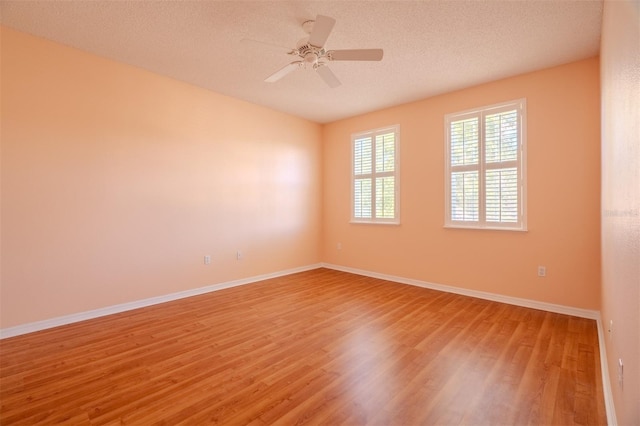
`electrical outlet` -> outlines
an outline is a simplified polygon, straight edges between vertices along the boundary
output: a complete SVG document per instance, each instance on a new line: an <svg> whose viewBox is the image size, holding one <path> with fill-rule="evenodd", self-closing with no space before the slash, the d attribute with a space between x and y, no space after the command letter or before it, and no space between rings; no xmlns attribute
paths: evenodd
<svg viewBox="0 0 640 426"><path fill-rule="evenodd" d="M342 249L342 245L339 241L337 244L337 250L341 250Z"/></svg>
<svg viewBox="0 0 640 426"><path fill-rule="evenodd" d="M546 267L544 266L538 266L537 271L538 276L541 277L546 277Z"/></svg>
<svg viewBox="0 0 640 426"><path fill-rule="evenodd" d="M237 260L239 261L243 259L243 253L239 250L237 250Z"/></svg>
<svg viewBox="0 0 640 426"><path fill-rule="evenodd" d="M211 263L211 256L209 255L205 255L204 258L204 264L206 265L210 265Z"/></svg>

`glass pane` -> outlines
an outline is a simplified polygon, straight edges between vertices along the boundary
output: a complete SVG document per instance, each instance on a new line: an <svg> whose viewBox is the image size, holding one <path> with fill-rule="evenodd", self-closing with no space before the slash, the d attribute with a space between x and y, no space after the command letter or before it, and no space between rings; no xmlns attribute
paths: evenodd
<svg viewBox="0 0 640 426"><path fill-rule="evenodd" d="M451 165L455 166L477 164L479 160L479 120L476 116L470 119L455 121L450 124L450 147Z"/></svg>
<svg viewBox="0 0 640 426"><path fill-rule="evenodd" d="M518 115L516 110L502 112L485 116L485 154L487 163L491 163L517 160L518 150Z"/></svg>
<svg viewBox="0 0 640 426"><path fill-rule="evenodd" d="M376 136L376 172L387 172L394 171L395 165L395 134L394 132Z"/></svg>
<svg viewBox="0 0 640 426"><path fill-rule="evenodd" d="M371 179L355 179L354 184L354 218L372 218L372 183Z"/></svg>
<svg viewBox="0 0 640 426"><path fill-rule="evenodd" d="M478 171L468 171L466 172L455 172L451 174L451 220L456 221L479 221L479 192Z"/></svg>
<svg viewBox="0 0 640 426"><path fill-rule="evenodd" d="M486 173L486 218L487 222L503 223L518 223L518 175L516 167L496 170L488 170Z"/></svg>
<svg viewBox="0 0 640 426"><path fill-rule="evenodd" d="M376 178L376 218L395 218L395 185L394 176L386 177Z"/></svg>
<svg viewBox="0 0 640 426"><path fill-rule="evenodd" d="M354 175L367 174L371 174L372 170L372 140L370 136L365 138L359 138L354 141Z"/></svg>

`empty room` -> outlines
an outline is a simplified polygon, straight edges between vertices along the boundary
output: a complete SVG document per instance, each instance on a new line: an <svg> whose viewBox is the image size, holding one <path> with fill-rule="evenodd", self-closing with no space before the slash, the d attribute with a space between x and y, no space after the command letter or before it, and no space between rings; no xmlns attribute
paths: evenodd
<svg viewBox="0 0 640 426"><path fill-rule="evenodd" d="M456 1L0 1L0 240L0 424L450 425L640 425L640 0Z"/></svg>

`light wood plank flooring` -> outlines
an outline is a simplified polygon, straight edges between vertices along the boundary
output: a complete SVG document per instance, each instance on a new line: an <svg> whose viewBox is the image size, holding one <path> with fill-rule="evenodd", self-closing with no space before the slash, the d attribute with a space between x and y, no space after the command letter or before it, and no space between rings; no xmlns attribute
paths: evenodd
<svg viewBox="0 0 640 426"><path fill-rule="evenodd" d="M0 344L0 424L24 424L239 424L458 425L585 425L606 424L595 321L429 290L326 269L319 269L3 340Z"/></svg>

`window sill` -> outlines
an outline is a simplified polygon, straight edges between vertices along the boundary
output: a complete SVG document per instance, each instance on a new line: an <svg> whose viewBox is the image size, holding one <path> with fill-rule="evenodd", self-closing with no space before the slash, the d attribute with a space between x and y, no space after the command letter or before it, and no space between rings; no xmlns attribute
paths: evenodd
<svg viewBox="0 0 640 426"><path fill-rule="evenodd" d="M399 226L401 222L397 221L392 222L388 221L372 221L356 220L352 220L348 223L352 224L361 225L384 225Z"/></svg>
<svg viewBox="0 0 640 426"><path fill-rule="evenodd" d="M496 231L501 231L522 232L528 232L528 229L526 227L518 228L513 227L485 226L458 225L449 224L445 224L444 227L446 229L457 229L472 230L476 230L483 231L481 230Z"/></svg>

